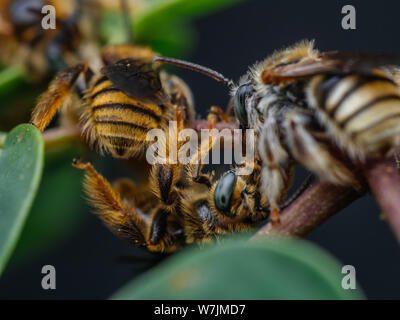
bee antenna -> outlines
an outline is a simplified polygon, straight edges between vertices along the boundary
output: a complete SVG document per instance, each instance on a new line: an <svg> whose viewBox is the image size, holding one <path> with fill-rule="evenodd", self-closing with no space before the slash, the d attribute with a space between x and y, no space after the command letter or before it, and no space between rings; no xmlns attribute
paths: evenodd
<svg viewBox="0 0 400 320"><path fill-rule="evenodd" d="M123 17L123 18L127 33L127 38L129 43L132 44L134 43L134 39L133 26L129 13L129 8L126 0L120 0L120 5Z"/></svg>
<svg viewBox="0 0 400 320"><path fill-rule="evenodd" d="M218 72L209 68L190 62L182 60L171 58L158 56L154 56L156 57L153 57L153 62L160 62L166 64L172 65L198 72L210 77L219 82L223 82L224 84L230 88L233 86L233 81L225 77L225 76Z"/></svg>

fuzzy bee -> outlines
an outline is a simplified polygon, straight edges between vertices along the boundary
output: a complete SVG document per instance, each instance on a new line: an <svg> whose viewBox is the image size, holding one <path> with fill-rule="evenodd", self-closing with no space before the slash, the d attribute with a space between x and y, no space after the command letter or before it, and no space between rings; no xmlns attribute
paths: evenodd
<svg viewBox="0 0 400 320"><path fill-rule="evenodd" d="M104 64L100 71L93 72L87 63L80 63L61 72L51 81L47 91L40 96L37 104L32 113L31 122L41 130L46 128L59 108L78 107L77 112L81 114L81 121L84 135L89 144L101 152L111 153L115 158L129 158L140 154L148 144L146 137L149 130L159 128L164 128L175 115L186 120L193 119L194 113L192 96L190 90L182 80L161 70L161 64L152 62L154 53L150 48L137 46L123 45L104 47L100 55ZM83 75L84 88L80 87L79 77Z"/></svg>
<svg viewBox="0 0 400 320"><path fill-rule="evenodd" d="M393 151L400 144L400 92L397 68L392 66L400 63L399 56L394 54L352 54L337 52L320 52L313 48L313 42L303 41L293 46L275 53L262 62L255 65L232 91L235 113L242 127L255 128L258 135L259 155L263 162L262 177L262 184L271 207L271 217L274 222L279 221L279 202L282 190L286 189L290 177L286 173L286 168L298 162L321 178L336 184L358 188L360 183L354 171L346 162L347 157L353 165L361 165L371 158L382 157Z"/></svg>
<svg viewBox="0 0 400 320"><path fill-rule="evenodd" d="M3 0L0 4L0 44L1 48L0 57L1 62L7 65L23 65L27 70L27 74L31 80L36 81L41 80L50 73L56 72L76 63L82 59L84 60L97 54L97 47L92 40L93 36L92 28L94 15L86 13L89 11L85 1L76 0L72 1L50 0ZM56 28L43 29L42 22L45 16L41 10L50 4L55 10L55 16Z"/></svg>
<svg viewBox="0 0 400 320"><path fill-rule="evenodd" d="M226 233L249 230L255 227L269 216L269 207L266 198L259 192L261 167L257 161L245 164L253 169L251 175L243 176L239 175L239 166L228 171L219 179L215 181L214 176L208 173L204 173L202 161L213 146L213 137L210 141L202 142L197 152L191 158L187 164L174 163L167 157L165 164L153 164L151 171L149 185L137 187L130 179L124 178L116 181L112 185L99 174L90 163L82 163L78 160L74 160L74 166L86 171L84 188L90 203L95 208L98 215L109 228L120 237L128 239L132 243L138 246L144 247L151 251L164 252L173 252L187 245L206 243ZM165 139L167 154L170 148L180 148L181 144L175 139ZM178 124L178 128L183 126Z"/></svg>
<svg viewBox="0 0 400 320"><path fill-rule="evenodd" d="M221 75L216 79L227 84L231 89L233 108L241 127L255 129L258 143L258 156L262 161L262 186L271 207L271 218L273 222L279 222L279 207L285 193L292 180L292 167L298 162L320 178L338 185L360 187L360 182L355 169L372 158L383 157L394 151L400 142L400 103L399 72L400 58L398 54L386 54L327 52L318 52L310 41L303 41L293 46L277 52L251 67L248 73L236 85ZM177 65L191 69L191 63L161 57L154 60Z"/></svg>

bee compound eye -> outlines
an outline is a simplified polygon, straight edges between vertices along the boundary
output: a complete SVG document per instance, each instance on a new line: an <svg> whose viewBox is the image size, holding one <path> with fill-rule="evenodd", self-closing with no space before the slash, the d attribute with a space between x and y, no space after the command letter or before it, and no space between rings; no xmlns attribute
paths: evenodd
<svg viewBox="0 0 400 320"><path fill-rule="evenodd" d="M248 126L248 121L246 107L246 99L254 93L254 88L252 85L246 84L245 85L241 85L237 90L234 96L234 112L240 123L243 128L247 128Z"/></svg>
<svg viewBox="0 0 400 320"><path fill-rule="evenodd" d="M230 215L231 198L236 184L236 179L237 179L236 175L232 172L228 172L219 180L216 186L214 194L214 200L216 208L220 211L229 215Z"/></svg>

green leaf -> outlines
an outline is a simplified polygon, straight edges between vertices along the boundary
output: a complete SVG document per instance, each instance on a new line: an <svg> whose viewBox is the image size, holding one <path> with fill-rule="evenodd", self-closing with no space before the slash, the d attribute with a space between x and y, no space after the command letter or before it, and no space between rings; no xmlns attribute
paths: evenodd
<svg viewBox="0 0 400 320"><path fill-rule="evenodd" d="M151 2L135 15L134 19L135 25L135 30L139 39L140 38L150 36L154 31L159 30L166 25L172 22L175 23L184 21L186 22L193 19L216 11L239 2L243 0L221 0L217 1L213 0L157 0Z"/></svg>
<svg viewBox="0 0 400 320"><path fill-rule="evenodd" d="M104 38L107 45L119 44L126 43L127 39L127 31L126 31L123 19L121 12L115 11L105 11L102 15L99 26L100 33L103 39Z"/></svg>
<svg viewBox="0 0 400 320"><path fill-rule="evenodd" d="M10 264L13 265L29 260L34 256L52 248L58 244L76 230L87 215L85 213L85 202L83 198L82 183L82 172L71 166L72 159L81 155L82 151L77 148L71 147L61 153L48 155L46 151L46 161L41 185L28 218L23 229L20 239L11 260Z"/></svg>
<svg viewBox="0 0 400 320"><path fill-rule="evenodd" d="M0 131L0 149L3 148L7 135L7 133L3 132Z"/></svg>
<svg viewBox="0 0 400 320"><path fill-rule="evenodd" d="M191 52L193 48L197 38L197 34L193 27L189 24L172 24L158 32L153 34L151 39L148 43L145 41L142 43L149 45L154 51L163 55L172 57L177 56L183 57L188 56Z"/></svg>
<svg viewBox="0 0 400 320"><path fill-rule="evenodd" d="M2 272L17 242L39 186L43 167L44 145L41 134L34 126L27 124L22 124L13 129L7 136L3 149L0 154L0 273Z"/></svg>
<svg viewBox="0 0 400 320"><path fill-rule="evenodd" d="M114 295L112 299L265 299L363 299L363 294L357 285L357 290L344 290L341 286L342 277L340 264L325 252L313 245L302 240L294 240L274 239L267 241L246 241L242 239L233 241L231 240L222 245L214 245L206 247L202 250L192 248L175 255L134 281L125 286Z"/></svg>
<svg viewBox="0 0 400 320"><path fill-rule="evenodd" d="M15 92L19 87L20 85L24 83L25 70L21 67L13 66L0 70L0 99L2 100L9 96L11 93L15 93Z"/></svg>
<svg viewBox="0 0 400 320"><path fill-rule="evenodd" d="M192 19L211 13L243 0L155 0L146 2L141 10L134 12L132 20L134 28L135 43L152 46L153 50L164 55L183 56L189 52L195 40L195 34L190 24ZM100 29L100 33L107 44L111 44L126 43L127 39L126 25L124 24L121 12L117 10L104 12L101 20Z"/></svg>

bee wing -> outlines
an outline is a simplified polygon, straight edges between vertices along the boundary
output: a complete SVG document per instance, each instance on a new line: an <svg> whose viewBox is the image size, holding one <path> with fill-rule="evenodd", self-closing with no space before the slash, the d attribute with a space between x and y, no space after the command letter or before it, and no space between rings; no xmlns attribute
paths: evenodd
<svg viewBox="0 0 400 320"><path fill-rule="evenodd" d="M116 87L132 98L139 99L152 102L157 104L165 102L169 99L163 90L160 78L160 69L155 67L154 64L133 59L127 58L110 65L104 67L100 70Z"/></svg>
<svg viewBox="0 0 400 320"><path fill-rule="evenodd" d="M387 66L400 66L400 53L355 53L332 51L334 52L327 52L322 54L322 60L328 60L333 61L336 66L337 70L333 70L330 72L340 72L349 73L353 72L358 73L371 73L371 70Z"/></svg>
<svg viewBox="0 0 400 320"><path fill-rule="evenodd" d="M290 80L309 77L321 74L347 74L351 73L364 74L371 74L374 69L386 66L400 66L400 54L394 53L351 53L334 51L322 53L316 58L312 59L311 58L279 65L263 71L261 76L264 83L281 83Z"/></svg>

